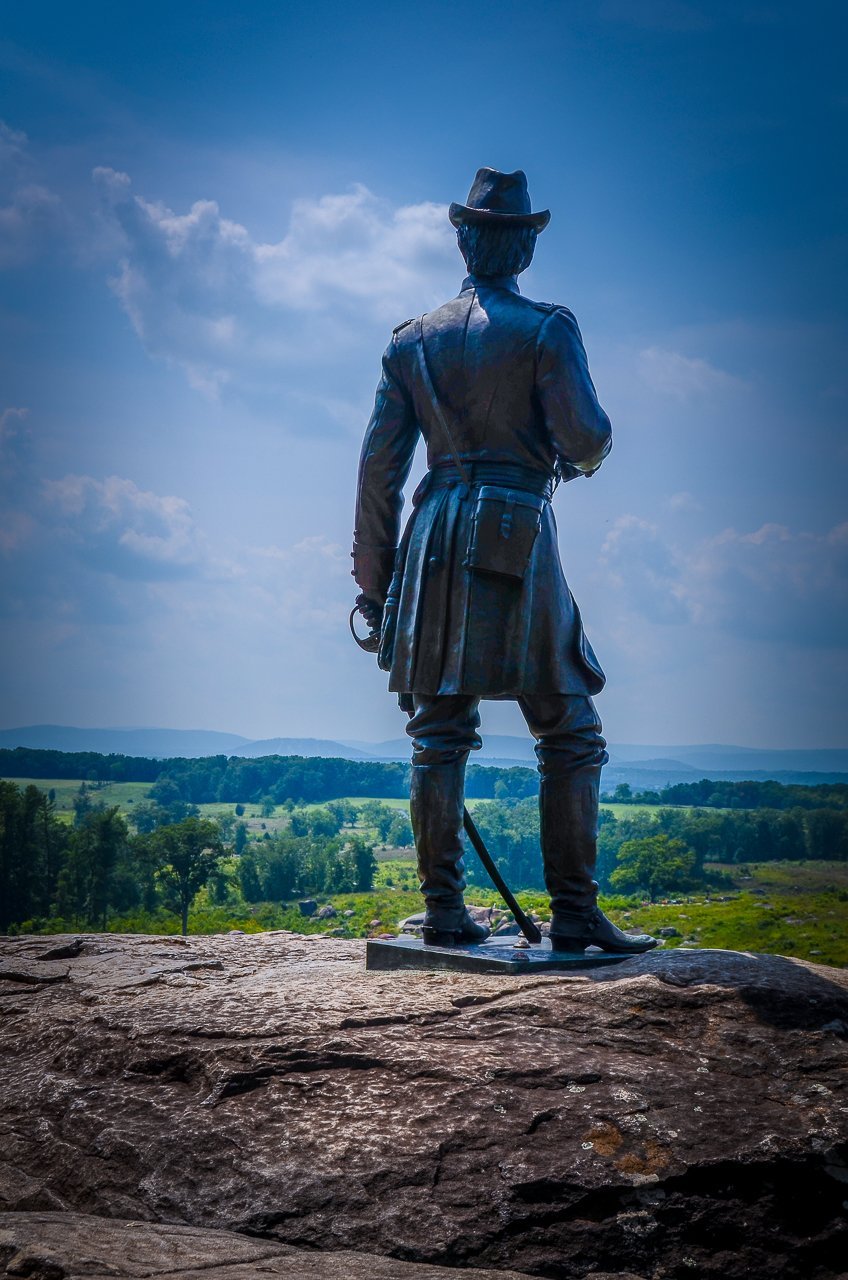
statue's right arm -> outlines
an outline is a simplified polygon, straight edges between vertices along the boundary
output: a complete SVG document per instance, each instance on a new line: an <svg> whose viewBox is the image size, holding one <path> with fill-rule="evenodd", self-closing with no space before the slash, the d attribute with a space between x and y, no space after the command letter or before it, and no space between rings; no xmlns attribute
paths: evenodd
<svg viewBox="0 0 848 1280"><path fill-rule="evenodd" d="M383 357L382 376L376 392L374 409L365 434L359 462L353 555L353 576L365 595L383 605L391 577L399 536L404 487L411 467L419 431L410 395L404 386L396 337L393 338Z"/></svg>

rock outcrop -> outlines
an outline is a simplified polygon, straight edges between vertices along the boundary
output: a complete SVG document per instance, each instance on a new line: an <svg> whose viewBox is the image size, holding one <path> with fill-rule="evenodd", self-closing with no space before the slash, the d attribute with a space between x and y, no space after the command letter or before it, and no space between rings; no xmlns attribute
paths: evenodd
<svg viewBox="0 0 848 1280"><path fill-rule="evenodd" d="M848 1051L848 973L779 957L712 951L661 951L580 975L494 977L447 973L365 972L364 943L273 933L203 938L91 936L0 940L0 1200L2 1228L36 1252L38 1229L58 1248L64 1223L71 1239L82 1214L95 1215L99 1241L128 1222L146 1222L149 1241L177 1239L172 1223L204 1230L204 1239L234 1231L237 1247L261 1252L236 1257L227 1279L290 1264L277 1243L332 1262L346 1252L383 1257L362 1275L404 1277L400 1262L423 1265L422 1280L458 1266L573 1280L602 1276L829 1279L843 1273L848 1251L848 1103L843 1092ZM130 1271L121 1245L110 1275L157 1275L156 1269ZM71 1249L61 1274L88 1275ZM7 1274L39 1274L7 1255ZM359 1275L331 1269L299 1272L309 1276ZM179 1259L168 1274L192 1273Z"/></svg>
<svg viewBox="0 0 848 1280"><path fill-rule="evenodd" d="M281 1277L285 1280L456 1280L456 1270L399 1261L370 1254L349 1252L309 1252L266 1240L210 1229L109 1219L84 1214L26 1212L0 1215L0 1265L5 1276L42 1280L83 1280L105 1276L150 1280L256 1280L257 1276ZM474 1271L475 1280L528 1280L515 1271Z"/></svg>

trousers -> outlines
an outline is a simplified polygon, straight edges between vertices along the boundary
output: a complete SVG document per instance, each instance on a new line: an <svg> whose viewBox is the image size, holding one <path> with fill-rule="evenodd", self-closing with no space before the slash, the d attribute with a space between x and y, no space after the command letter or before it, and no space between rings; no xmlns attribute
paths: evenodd
<svg viewBox="0 0 848 1280"><path fill-rule="evenodd" d="M555 923L562 927L588 918L596 906L598 885L594 878L597 855L598 805L601 769L609 759L593 699L584 695L548 694L519 697L518 704L534 739L540 777L540 836L545 880ZM407 731L413 742L410 806L421 886L429 919L452 916L461 905L465 886L462 837L465 767L470 750L481 747L479 697L472 695L415 695Z"/></svg>

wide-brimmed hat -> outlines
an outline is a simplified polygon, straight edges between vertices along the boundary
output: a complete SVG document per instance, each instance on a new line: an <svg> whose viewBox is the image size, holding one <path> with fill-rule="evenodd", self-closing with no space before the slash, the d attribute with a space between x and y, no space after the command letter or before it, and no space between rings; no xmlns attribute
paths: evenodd
<svg viewBox="0 0 848 1280"><path fill-rule="evenodd" d="M517 226L529 226L541 232L550 220L550 210L532 213L525 172L520 170L507 174L484 166L478 170L465 205L453 202L450 206L449 217L455 228L467 223L497 223Z"/></svg>

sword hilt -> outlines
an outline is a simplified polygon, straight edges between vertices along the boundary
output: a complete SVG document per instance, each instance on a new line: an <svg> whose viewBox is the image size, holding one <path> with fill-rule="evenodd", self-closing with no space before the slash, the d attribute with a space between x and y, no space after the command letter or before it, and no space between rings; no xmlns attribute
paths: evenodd
<svg viewBox="0 0 848 1280"><path fill-rule="evenodd" d="M351 633L358 646L366 652L376 654L379 650L381 634L381 629L376 623L376 617L373 610L373 604L364 594L360 594L349 616L349 625ZM359 612L369 625L369 632L367 637L361 637L357 634L354 623L354 619Z"/></svg>

